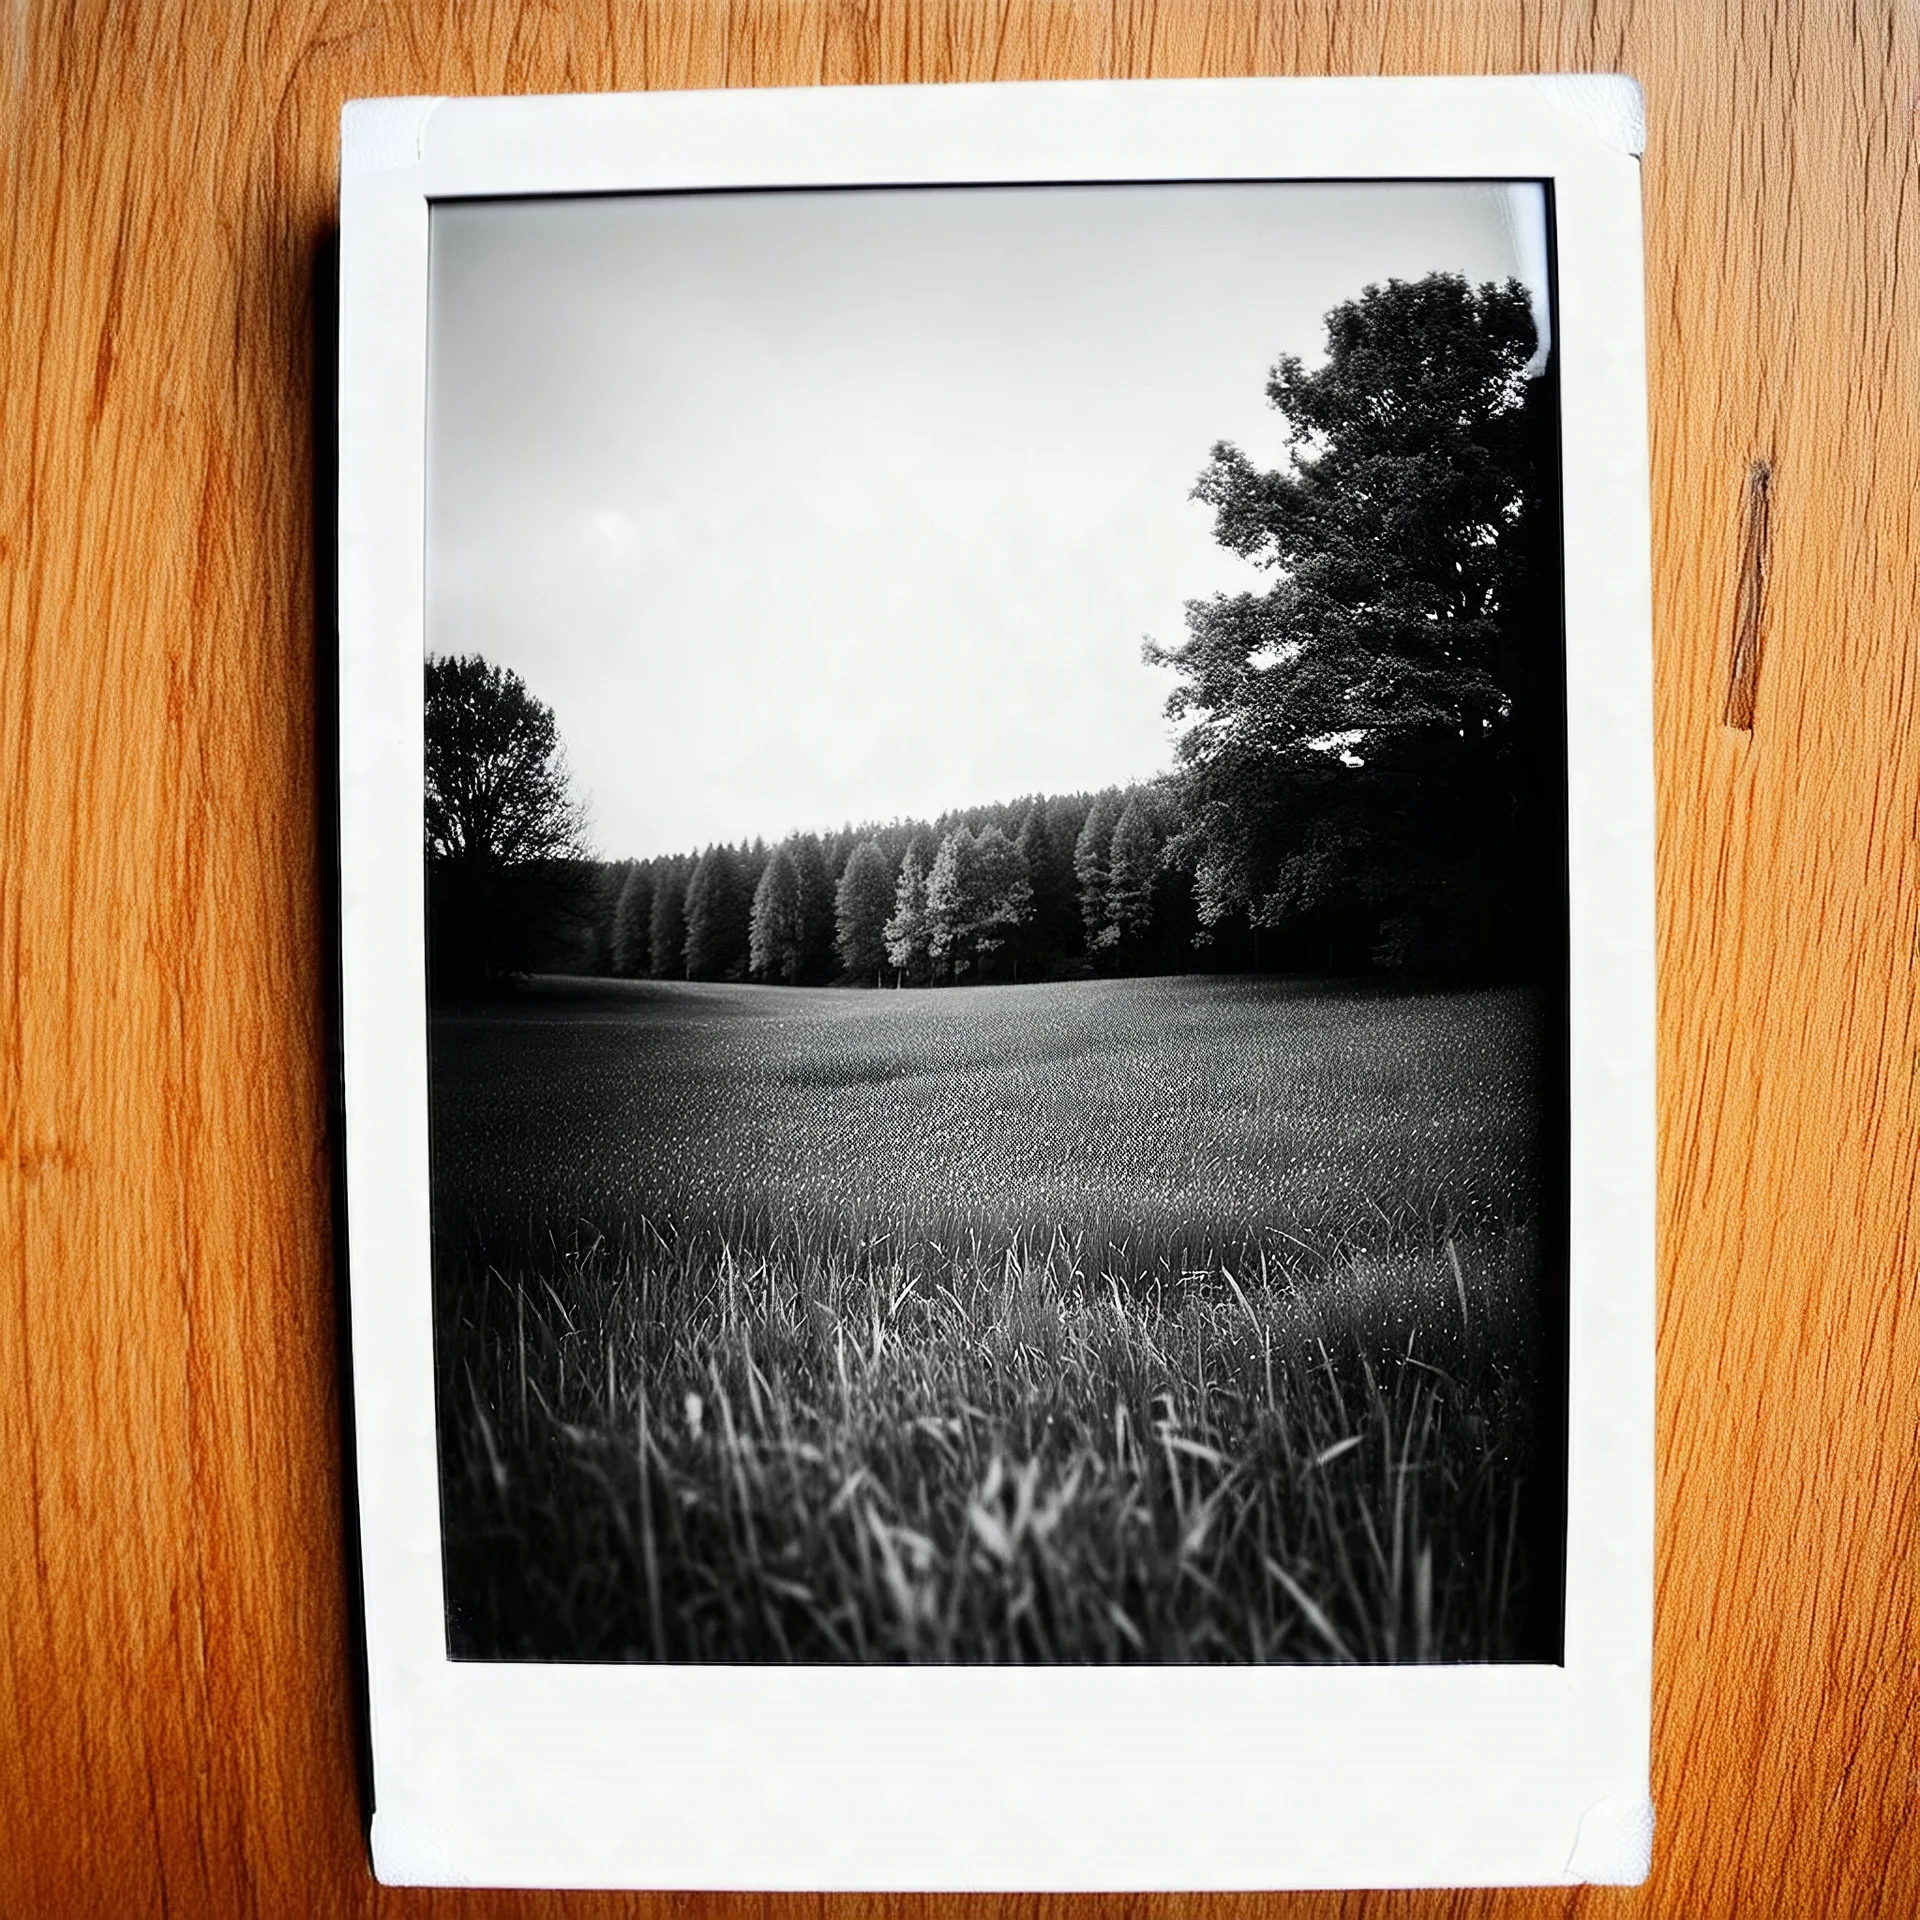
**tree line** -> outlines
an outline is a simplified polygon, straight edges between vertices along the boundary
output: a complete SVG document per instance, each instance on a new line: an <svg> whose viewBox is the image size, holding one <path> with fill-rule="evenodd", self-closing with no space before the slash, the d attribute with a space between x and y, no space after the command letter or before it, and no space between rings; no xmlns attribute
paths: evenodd
<svg viewBox="0 0 1920 1920"><path fill-rule="evenodd" d="M714 844L698 852L596 867L589 876L593 903L575 932L573 958L580 969L620 976L804 984L918 985L1063 977L1094 971L1135 971L1184 964L1197 929L1189 888L1164 856L1178 825L1177 803L1166 785L1146 784L1061 796L1036 795L920 819L793 834L776 843Z"/></svg>
<svg viewBox="0 0 1920 1920"><path fill-rule="evenodd" d="M1188 603L1184 641L1145 650L1177 678L1167 713L1181 729L1170 777L1095 794L1035 796L946 815L612 864L589 860L551 713L514 677L472 655L427 662L429 950L438 981L472 981L543 967L660 978L935 984L1203 966L1441 977L1540 976L1565 963L1564 671L1559 568L1558 375L1551 354L1541 371L1526 289L1439 275L1368 288L1327 315L1327 357L1315 369L1284 355L1266 385L1288 433L1286 465L1262 471L1231 443L1217 443L1193 493L1214 509L1216 539L1273 575L1270 587Z"/></svg>

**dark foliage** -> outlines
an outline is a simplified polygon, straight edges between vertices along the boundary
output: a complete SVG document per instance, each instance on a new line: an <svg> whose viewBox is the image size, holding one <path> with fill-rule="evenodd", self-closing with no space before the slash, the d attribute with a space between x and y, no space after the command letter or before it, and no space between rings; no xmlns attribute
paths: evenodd
<svg viewBox="0 0 1920 1920"><path fill-rule="evenodd" d="M754 881L741 854L729 845L714 845L705 850L695 864L686 890L685 972L689 979L744 978L749 971L748 950Z"/></svg>
<svg viewBox="0 0 1920 1920"><path fill-rule="evenodd" d="M1317 954L1344 970L1373 964L1471 975L1525 964L1539 955L1564 907L1551 884L1559 829L1555 779L1562 736L1555 385L1525 374L1536 343L1526 291L1442 275L1369 289L1328 316L1328 360L1314 372L1289 355L1274 367L1267 394L1288 422L1291 464L1267 473L1223 442L1197 486L1225 546L1274 570L1272 589L1189 604L1187 641L1149 654L1182 675L1169 713L1193 721L1181 744L1181 792L1203 926L1236 920L1278 934L1277 951Z"/></svg>
<svg viewBox="0 0 1920 1920"><path fill-rule="evenodd" d="M656 877L650 867L634 861L623 865L621 886L617 895L611 930L611 972L622 977L641 977L650 971L651 925Z"/></svg>
<svg viewBox="0 0 1920 1920"><path fill-rule="evenodd" d="M473 656L429 657L425 665L425 853L427 865L429 970L437 984L459 988L546 966L592 940L602 904L595 869L584 859L585 817L574 799L553 715L512 672Z"/></svg>
<svg viewBox="0 0 1920 1920"><path fill-rule="evenodd" d="M749 924L749 965L753 978L793 985L799 981L806 956L806 926L800 874L787 846L774 850L755 889Z"/></svg>
<svg viewBox="0 0 1920 1920"><path fill-rule="evenodd" d="M932 820L899 820L789 836L771 851L762 844L708 847L699 857L661 857L608 868L600 889L606 923L591 940L566 942L561 970L811 985L1048 979L1107 972L1163 971L1195 965L1191 872L1179 865L1177 800L1166 784L1148 784L1091 795L1037 796L954 811ZM1092 817L1108 841L1134 802L1126 940L1108 936L1089 947L1073 853ZM898 943L905 959L889 958L889 927L896 925L901 869L911 846L918 848L920 918ZM930 917L926 916L926 888L945 848L948 865Z"/></svg>
<svg viewBox="0 0 1920 1920"><path fill-rule="evenodd" d="M676 858L649 864L654 876L654 893L649 922L649 971L654 978L684 978L684 953L686 934L686 888L690 867L684 860Z"/></svg>

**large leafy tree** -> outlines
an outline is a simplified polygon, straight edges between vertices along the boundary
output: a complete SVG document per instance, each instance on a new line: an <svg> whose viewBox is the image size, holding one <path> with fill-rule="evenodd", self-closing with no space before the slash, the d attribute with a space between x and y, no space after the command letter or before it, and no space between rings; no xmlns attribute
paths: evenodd
<svg viewBox="0 0 1920 1920"><path fill-rule="evenodd" d="M553 712L530 693L519 676L476 655L427 658L425 673L426 844L428 857L471 867L505 868L545 860L583 857L586 819L573 797Z"/></svg>
<svg viewBox="0 0 1920 1920"><path fill-rule="evenodd" d="M428 868L429 956L436 980L443 984L493 979L546 964L578 930L578 921L592 908L584 811L574 796L553 712L511 671L476 656L429 656L425 664L425 850Z"/></svg>
<svg viewBox="0 0 1920 1920"><path fill-rule="evenodd" d="M1537 866L1551 830L1559 706L1553 383L1527 377L1537 341L1525 289L1441 275L1371 287L1327 316L1327 359L1315 369L1288 355L1274 366L1266 392L1287 423L1290 461L1266 472L1230 443L1218 445L1194 492L1215 510L1219 541L1274 573L1271 588L1189 604L1186 641L1148 654L1180 674L1168 712L1191 723L1181 742L1182 787L1202 925L1241 915L1256 928L1316 929L1332 957L1472 970L1534 946L1543 927Z"/></svg>

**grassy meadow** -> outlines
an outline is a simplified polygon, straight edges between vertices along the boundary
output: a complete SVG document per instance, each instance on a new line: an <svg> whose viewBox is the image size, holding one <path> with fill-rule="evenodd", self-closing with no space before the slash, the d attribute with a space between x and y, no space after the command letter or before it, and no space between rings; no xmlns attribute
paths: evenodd
<svg viewBox="0 0 1920 1920"><path fill-rule="evenodd" d="M1544 1253L1539 1011L1523 992L1396 996L1267 980L1187 977L890 993L642 982L550 982L498 1006L437 1012L431 1027L438 1397L450 1641L456 1657L753 1661L1358 1661L1557 1659L1559 1556L1550 1294L1564 1279Z"/></svg>

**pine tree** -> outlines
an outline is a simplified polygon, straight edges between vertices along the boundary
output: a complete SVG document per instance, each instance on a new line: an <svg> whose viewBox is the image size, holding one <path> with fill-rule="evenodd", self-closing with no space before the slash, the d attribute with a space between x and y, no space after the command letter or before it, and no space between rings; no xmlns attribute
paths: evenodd
<svg viewBox="0 0 1920 1920"><path fill-rule="evenodd" d="M826 852L818 835L809 833L792 835L784 845L795 870L799 891L799 978L815 981L827 980L834 970L835 910L835 887Z"/></svg>
<svg viewBox="0 0 1920 1920"><path fill-rule="evenodd" d="M848 857L836 891L836 949L845 970L857 980L877 979L889 960L886 933L895 898L895 881L890 865L876 843L871 839L861 842Z"/></svg>
<svg viewBox="0 0 1920 1920"><path fill-rule="evenodd" d="M750 902L771 856L771 851L762 838L756 837L753 842L742 847L736 855L743 898Z"/></svg>
<svg viewBox="0 0 1920 1920"><path fill-rule="evenodd" d="M1032 891L1032 913L1022 944L1029 962L1044 966L1070 951L1080 940L1071 849L1074 842L1070 839L1062 846L1049 823L1047 801L1036 797L1026 810L1017 839Z"/></svg>
<svg viewBox="0 0 1920 1920"><path fill-rule="evenodd" d="M577 872L584 908L573 939L566 942L560 956L560 970L604 977L613 973L613 927L618 901L632 862L583 862Z"/></svg>
<svg viewBox="0 0 1920 1920"><path fill-rule="evenodd" d="M1106 921L1102 931L1103 944L1111 946L1124 956L1135 956L1152 920L1160 846L1149 809L1138 792L1130 794L1115 826L1110 846L1106 888Z"/></svg>
<svg viewBox="0 0 1920 1920"><path fill-rule="evenodd" d="M685 978L685 965L687 869L683 860L676 858L663 862L656 875L653 901L649 919L649 970L654 978Z"/></svg>
<svg viewBox="0 0 1920 1920"><path fill-rule="evenodd" d="M740 856L730 845L712 845L701 854L687 886L685 956L688 979L742 978L748 971L748 938L752 899L743 881Z"/></svg>
<svg viewBox="0 0 1920 1920"><path fill-rule="evenodd" d="M803 971L805 933L801 880L787 846L775 850L764 868L752 901L749 937L750 969L756 978L794 984Z"/></svg>
<svg viewBox="0 0 1920 1920"><path fill-rule="evenodd" d="M1108 905L1106 895L1112 836L1122 808L1117 790L1107 789L1097 795L1088 811L1074 849L1073 865L1086 948L1090 954L1110 946Z"/></svg>
<svg viewBox="0 0 1920 1920"><path fill-rule="evenodd" d="M654 893L653 873L645 863L629 862L613 910L611 966L616 976L632 978L645 974L649 970L650 932Z"/></svg>

